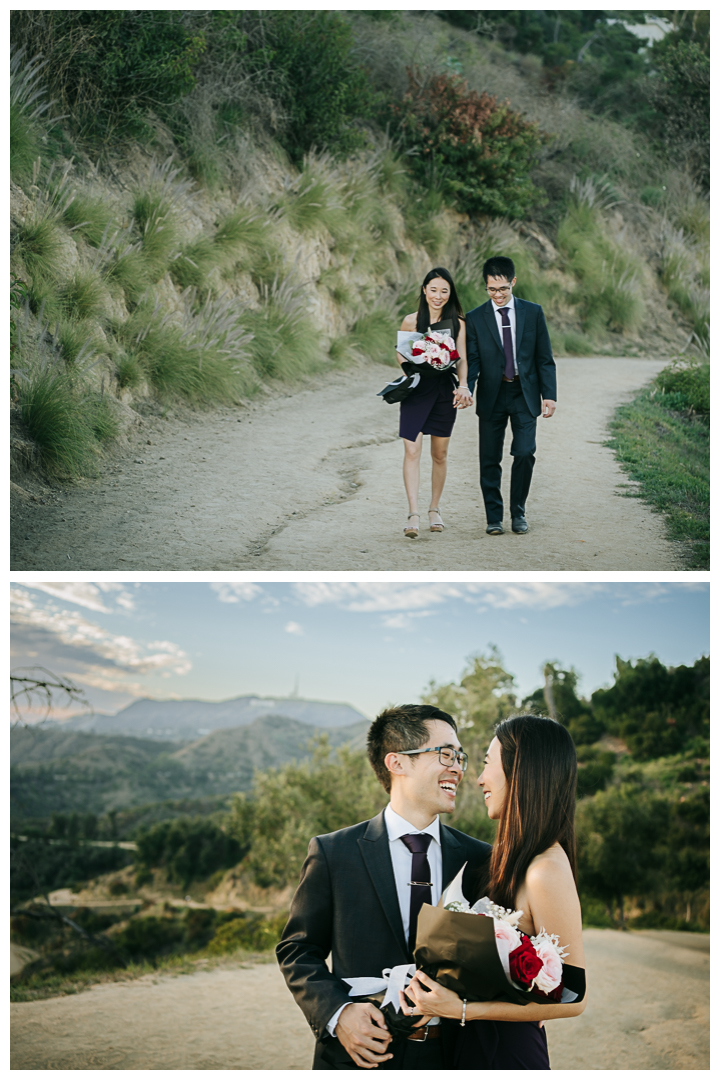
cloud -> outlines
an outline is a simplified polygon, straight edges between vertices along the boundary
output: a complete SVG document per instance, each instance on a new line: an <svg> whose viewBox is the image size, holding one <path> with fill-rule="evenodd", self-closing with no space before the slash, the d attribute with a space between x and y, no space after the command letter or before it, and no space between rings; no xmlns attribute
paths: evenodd
<svg viewBox="0 0 720 1080"><path fill-rule="evenodd" d="M356 612L378 612L428 613L428 609L436 609L449 601L461 601L488 609L547 609L576 606L599 597L618 600L624 605L643 603L669 596L678 586L674 583L604 583L564 582L440 583L296 583L293 587L294 596L309 608L325 604ZM384 625L394 628L405 628L409 625L398 616L383 619ZM680 583L694 589L706 587L705 583Z"/></svg>
<svg viewBox="0 0 720 1080"><path fill-rule="evenodd" d="M286 632L292 634L300 636L304 635L304 631L301 625L295 622L291 621L286 624L285 629Z"/></svg>
<svg viewBox="0 0 720 1080"><path fill-rule="evenodd" d="M93 658L99 657L114 664L118 668L142 674L165 670L178 675L184 675L191 669L192 665L186 653L175 643L167 641L139 642L129 636L114 634L89 620L79 613L37 606L32 596L24 589L17 587L11 589L11 612L16 623L28 629L46 631L75 653L88 654Z"/></svg>
<svg viewBox="0 0 720 1080"><path fill-rule="evenodd" d="M210 588L217 594L220 601L226 603L232 603L247 602L255 599L263 595L264 591L262 587L255 583L245 582L223 583L211 583Z"/></svg>
<svg viewBox="0 0 720 1080"><path fill-rule="evenodd" d="M381 622L386 628L403 630L412 627L414 619L425 617L430 615L431 611L424 611L402 612L394 615L384 614L381 618Z"/></svg>
<svg viewBox="0 0 720 1080"><path fill-rule="evenodd" d="M141 683L129 680L127 673L116 668L99 665L88 665L83 672L65 672L65 677L91 687L110 693L121 693L135 697L144 696L147 691Z"/></svg>

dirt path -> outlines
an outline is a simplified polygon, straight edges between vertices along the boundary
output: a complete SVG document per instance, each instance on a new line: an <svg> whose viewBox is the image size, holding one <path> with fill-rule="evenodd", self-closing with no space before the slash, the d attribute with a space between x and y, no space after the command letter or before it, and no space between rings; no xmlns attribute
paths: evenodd
<svg viewBox="0 0 720 1080"><path fill-rule="evenodd" d="M11 1005L11 1069L309 1069L314 1039L274 963L249 967L221 968L191 975L146 977L135 982L102 985L77 996ZM589 930L584 933L590 988L588 1007L582 1017L550 1022L547 1030L553 1069L709 1069L709 936L656 931L623 934L607 930Z"/></svg>
<svg viewBox="0 0 720 1080"><path fill-rule="evenodd" d="M13 570L319 571L636 570L682 570L677 548L663 538L662 518L637 499L618 497L632 490L604 442L611 413L662 367L662 361L634 359L559 359L560 408L552 420L539 422L537 465L528 507L529 534L486 537L478 483L477 421L470 409L460 414L450 448L448 482L442 504L446 531L431 535L423 518L420 539L408 542L402 535L406 512L401 473L403 448L397 434L397 406L388 407L375 396L393 370L380 365L361 365L287 396L270 399L241 410L223 410L188 420L146 420L127 459L108 468L103 478L70 491L44 506L21 499L13 532ZM421 481L421 506L429 502L429 449L425 447ZM510 460L506 455L503 480L507 491Z"/></svg>

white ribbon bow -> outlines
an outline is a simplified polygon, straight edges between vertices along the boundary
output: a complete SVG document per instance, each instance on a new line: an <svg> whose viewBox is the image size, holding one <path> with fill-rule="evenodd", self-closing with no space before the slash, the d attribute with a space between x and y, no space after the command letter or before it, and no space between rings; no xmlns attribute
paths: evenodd
<svg viewBox="0 0 720 1080"><path fill-rule="evenodd" d="M416 971L416 964L402 964L393 967L383 969L382 978L370 977L347 978L343 980L351 987L349 997L360 996L368 996L386 990L385 996L381 1008L390 1002L395 1006L396 1011L400 1012L400 1005L399 992L408 985Z"/></svg>

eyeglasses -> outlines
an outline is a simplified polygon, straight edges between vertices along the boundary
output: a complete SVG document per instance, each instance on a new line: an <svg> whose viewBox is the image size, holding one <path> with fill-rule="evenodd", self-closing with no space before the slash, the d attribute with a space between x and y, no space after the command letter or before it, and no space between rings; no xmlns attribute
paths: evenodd
<svg viewBox="0 0 720 1080"><path fill-rule="evenodd" d="M466 771L468 764L468 755L462 751L458 751L451 747L435 747L433 748L396 752L409 755L437 752L441 764L447 767L453 767L457 760L463 773Z"/></svg>
<svg viewBox="0 0 720 1080"><path fill-rule="evenodd" d="M491 287L486 287L486 291L491 294L499 293L500 294L510 292L512 289L512 285L497 288Z"/></svg>

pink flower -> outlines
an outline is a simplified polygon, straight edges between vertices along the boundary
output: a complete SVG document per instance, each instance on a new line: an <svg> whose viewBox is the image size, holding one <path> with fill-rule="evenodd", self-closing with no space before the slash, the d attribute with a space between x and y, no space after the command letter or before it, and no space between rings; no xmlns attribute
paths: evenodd
<svg viewBox="0 0 720 1080"><path fill-rule="evenodd" d="M544 993L548 993L558 987L562 980L562 960L555 946L552 941L545 939L536 943L535 950L543 965L541 970L535 978L534 985Z"/></svg>
<svg viewBox="0 0 720 1080"><path fill-rule="evenodd" d="M521 936L519 932L508 923L499 919L494 919L494 925L495 935L496 939L506 942L511 952L521 944Z"/></svg>

